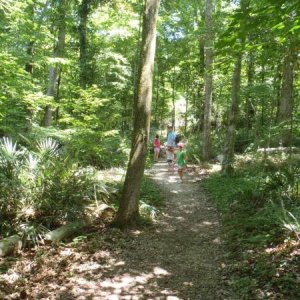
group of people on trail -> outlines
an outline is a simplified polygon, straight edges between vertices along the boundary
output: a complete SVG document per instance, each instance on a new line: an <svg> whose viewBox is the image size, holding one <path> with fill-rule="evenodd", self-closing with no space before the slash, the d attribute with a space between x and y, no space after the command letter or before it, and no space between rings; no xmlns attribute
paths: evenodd
<svg viewBox="0 0 300 300"><path fill-rule="evenodd" d="M169 171L174 170L175 166L175 161L176 161L178 169L178 174L180 178L181 181L183 181L183 174L186 168L186 159L187 161L186 153L184 149L184 144L180 142L179 141L178 137L174 131L172 125L168 125L168 130L166 144L166 156L168 165L168 169ZM158 160L159 155L161 146L161 143L158 135L157 134L153 142L154 152L154 162L157 162Z"/></svg>

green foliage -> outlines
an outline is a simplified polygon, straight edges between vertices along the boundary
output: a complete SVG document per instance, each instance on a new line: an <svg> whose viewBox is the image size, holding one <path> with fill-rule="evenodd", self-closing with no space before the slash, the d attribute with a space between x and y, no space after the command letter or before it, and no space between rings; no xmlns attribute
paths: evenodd
<svg viewBox="0 0 300 300"><path fill-rule="evenodd" d="M225 231L227 238L227 245L231 252L231 256L236 262L231 271L232 280L231 284L239 296L246 299L259 297L258 290L263 295L271 294L276 291L276 295L287 297L298 294L297 290L289 291L289 286L294 279L293 271L290 279L285 277L286 272L293 268L294 261L289 261L289 254L288 243L292 241L299 242L300 207L299 180L299 155L284 158L280 155L272 155L267 158L259 156L249 155L237 159L237 172L231 176L216 174L205 180L203 185L215 202L218 209L222 214ZM286 252L276 256L267 253L278 247L288 247Z"/></svg>
<svg viewBox="0 0 300 300"><path fill-rule="evenodd" d="M102 169L117 166L124 166L128 163L129 147L125 139L121 137L119 131L97 132L87 129L82 129L74 133L69 140L66 145L66 151L82 165L86 166L91 165Z"/></svg>
<svg viewBox="0 0 300 300"><path fill-rule="evenodd" d="M146 177L144 177L142 182L140 200L140 213L142 217L150 221L154 220L164 207L164 199L161 194L157 187L153 182L152 180Z"/></svg>
<svg viewBox="0 0 300 300"><path fill-rule="evenodd" d="M40 224L30 223L23 223L19 225L19 233L22 239L22 248L29 248L33 246L36 247L42 244L44 244L44 236L49 230L44 226Z"/></svg>
<svg viewBox="0 0 300 300"><path fill-rule="evenodd" d="M141 186L139 204L140 214L142 218L142 222L146 222L147 224L151 223L164 208L165 206L165 200L162 195L157 186L150 178L144 176L142 180L142 184ZM114 205L116 210L118 210L120 198L120 192L115 200ZM121 191L122 186L119 186L119 191Z"/></svg>
<svg viewBox="0 0 300 300"><path fill-rule="evenodd" d="M0 199L1 215L1 231L17 231L17 227L20 226L25 230L35 230L35 223L31 227L28 222L39 220L39 224L44 225L50 228L66 220L73 220L84 215L84 208L87 204L85 199L94 199L96 194L103 195L103 186L99 184L96 174L96 170L91 167L81 168L68 157L63 150L59 148L59 143L50 138L37 141L35 146L31 147L36 150L30 150L23 148L20 150L15 142L8 138L2 139L0 155L1 169L0 187L1 195ZM23 226L17 224L28 224Z"/></svg>

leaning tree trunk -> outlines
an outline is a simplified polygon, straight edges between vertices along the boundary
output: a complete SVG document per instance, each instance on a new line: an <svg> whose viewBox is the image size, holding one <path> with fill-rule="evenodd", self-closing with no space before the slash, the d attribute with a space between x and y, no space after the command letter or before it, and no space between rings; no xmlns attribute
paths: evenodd
<svg viewBox="0 0 300 300"><path fill-rule="evenodd" d="M145 166L147 150L147 145L149 137L152 95L153 77L153 71L156 42L156 23L160 0L146 0L144 10L142 36L142 42L141 57L138 76L138 92L134 109L135 113L134 118L134 123L131 152L126 175L119 209L115 220L115 224L120 227L126 227L136 223L139 218L139 200L140 188Z"/></svg>
<svg viewBox="0 0 300 300"><path fill-rule="evenodd" d="M140 9L139 16L139 26L137 38L137 42L136 51L133 60L132 76L133 86L133 102L135 103L137 102L138 92L138 77L139 67L141 63L140 60L141 49L142 39L142 32L143 12L143 7L142 4ZM132 111L132 118L134 121L134 108ZM133 126L133 124L130 125Z"/></svg>
<svg viewBox="0 0 300 300"><path fill-rule="evenodd" d="M58 18L58 38L57 43L54 48L53 54L53 58L56 59L63 56L65 44L66 26L66 6L67 0L61 0L58 9L59 13ZM49 67L49 72L48 87L47 92L47 96L48 96L54 99L56 94L57 84L58 69L58 65L59 64L55 63ZM43 121L45 127L51 126L52 118L52 109L50 104L45 107L44 119L44 123Z"/></svg>
<svg viewBox="0 0 300 300"><path fill-rule="evenodd" d="M211 149L211 137L210 139L211 131L211 113L212 99L213 77L213 32L212 15L213 5L212 0L206 0L205 25L206 34L205 43L205 93L204 113L203 130L203 159L208 160L210 156Z"/></svg>
<svg viewBox="0 0 300 300"><path fill-rule="evenodd" d="M291 133L287 126L292 120L293 104L293 84L295 60L296 55L292 51L292 50L288 48L284 59L282 76L282 80L281 93L278 114L278 120L284 124L284 127L281 133L281 138L283 146L288 146L290 142L291 138Z"/></svg>

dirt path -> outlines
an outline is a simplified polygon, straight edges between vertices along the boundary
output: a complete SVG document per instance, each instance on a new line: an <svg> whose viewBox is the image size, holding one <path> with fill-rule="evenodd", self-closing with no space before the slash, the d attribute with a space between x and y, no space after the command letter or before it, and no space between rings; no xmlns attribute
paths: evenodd
<svg viewBox="0 0 300 300"><path fill-rule="evenodd" d="M70 299L137 300L145 299L150 300L189 300L230 299L224 295L220 282L220 275L218 271L221 265L222 246L220 240L220 228L217 214L197 183L201 179L194 176L186 176L185 183L177 183L178 178L176 173L167 171L166 163L158 163L147 173L159 186L167 201L166 213L158 218L154 226L143 230L137 230L125 233L115 229L105 229L81 242L43 249L39 253L29 254L18 261L12 262L12 266L7 273L5 280L6 288L6 297L2 294L3 299L57 299L66 300Z"/></svg>
<svg viewBox="0 0 300 300"><path fill-rule="evenodd" d="M159 186L163 192L167 200L166 215L159 220L158 224L161 229L160 234L153 237L152 243L160 245L162 266L170 273L168 284L169 289L177 296L173 299L196 299L226 299L224 292L220 285L220 275L219 270L221 265L222 255L222 251L219 220L216 211L199 186L201 175L185 175L184 182L181 183L176 172L169 172L165 163L157 163L149 173L153 179Z"/></svg>

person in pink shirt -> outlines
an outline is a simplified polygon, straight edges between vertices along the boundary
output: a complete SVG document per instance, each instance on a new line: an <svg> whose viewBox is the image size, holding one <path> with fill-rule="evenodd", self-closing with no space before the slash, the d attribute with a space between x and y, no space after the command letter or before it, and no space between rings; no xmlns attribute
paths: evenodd
<svg viewBox="0 0 300 300"><path fill-rule="evenodd" d="M154 150L154 162L157 162L158 160L158 158L160 150L160 144L161 146L160 142L159 135L156 135L156 136L153 142Z"/></svg>

